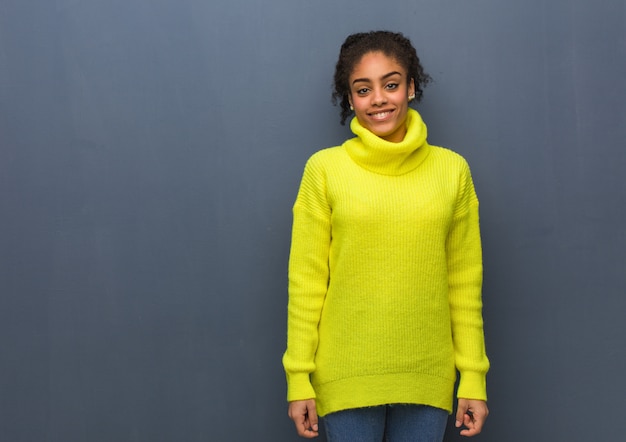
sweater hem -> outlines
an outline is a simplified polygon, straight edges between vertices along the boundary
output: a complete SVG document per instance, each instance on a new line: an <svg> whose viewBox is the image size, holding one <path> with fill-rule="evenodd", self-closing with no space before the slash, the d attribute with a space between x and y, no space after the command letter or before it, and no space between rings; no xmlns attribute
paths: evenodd
<svg viewBox="0 0 626 442"><path fill-rule="evenodd" d="M312 383L317 396L316 402L318 415L323 416L337 411L390 404L412 404L427 405L446 410L451 414L455 379L449 379L422 373L396 373L353 377L324 383Z"/></svg>

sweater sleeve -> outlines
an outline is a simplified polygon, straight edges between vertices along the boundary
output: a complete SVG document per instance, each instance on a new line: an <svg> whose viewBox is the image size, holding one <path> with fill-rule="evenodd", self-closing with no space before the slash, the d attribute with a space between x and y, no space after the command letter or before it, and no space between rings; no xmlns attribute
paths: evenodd
<svg viewBox="0 0 626 442"><path fill-rule="evenodd" d="M310 381L310 375L315 369L315 357L318 341L318 326L329 280L329 256L331 232L330 223L331 212L326 193L326 183L323 169L312 157L306 166L296 201L293 208L293 225L289 264L289 289L287 347L283 357L283 365L286 373L288 390L287 401L308 399L316 397Z"/></svg>
<svg viewBox="0 0 626 442"><path fill-rule="evenodd" d="M486 355L484 340L482 312L482 255L479 223L478 202L467 162L463 161L459 183L457 203L453 219L446 243L447 249L450 313L456 365L460 378L457 394L459 398L486 400L486 374L489 368L489 361Z"/></svg>

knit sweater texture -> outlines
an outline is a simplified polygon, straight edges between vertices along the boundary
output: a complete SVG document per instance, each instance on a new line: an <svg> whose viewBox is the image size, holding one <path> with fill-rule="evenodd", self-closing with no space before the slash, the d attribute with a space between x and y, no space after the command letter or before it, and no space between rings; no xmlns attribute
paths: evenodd
<svg viewBox="0 0 626 442"><path fill-rule="evenodd" d="M289 292L287 349L282 359L288 380L288 401L316 398L317 413L322 416L339 410L396 403L429 405L451 411L457 370L460 375L457 397L486 400L486 375L489 365L484 346L481 293L482 263L477 200L468 165L461 156L447 149L427 144L427 128L417 111L409 109L405 139L399 143L386 142L365 128L354 117L350 126L356 136L342 145L318 151L307 162L293 210L294 219L289 265Z"/></svg>

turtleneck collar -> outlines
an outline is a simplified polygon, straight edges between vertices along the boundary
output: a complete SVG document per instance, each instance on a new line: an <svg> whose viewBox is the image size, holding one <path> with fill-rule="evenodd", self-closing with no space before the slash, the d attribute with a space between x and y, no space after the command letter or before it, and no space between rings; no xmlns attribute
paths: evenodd
<svg viewBox="0 0 626 442"><path fill-rule="evenodd" d="M377 136L360 124L355 116L352 120L350 126L356 137L348 140L343 144L351 159L365 169L382 175L401 175L409 172L417 167L426 157L430 149L426 140L427 134L427 128L420 115L416 110L409 108L406 121L407 131L403 141L396 143L387 141Z"/></svg>

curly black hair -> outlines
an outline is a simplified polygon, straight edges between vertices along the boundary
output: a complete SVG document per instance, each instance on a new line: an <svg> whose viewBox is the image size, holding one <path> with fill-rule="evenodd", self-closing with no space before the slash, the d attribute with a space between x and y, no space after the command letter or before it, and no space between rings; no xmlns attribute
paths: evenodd
<svg viewBox="0 0 626 442"><path fill-rule="evenodd" d="M341 108L341 122L343 126L352 113L349 100L350 93L349 78L355 66L365 54L372 52L381 52L395 60L407 71L407 81L415 80L415 100L419 103L423 94L423 89L432 79L424 70L415 49L408 38L402 34L388 31L372 31L365 33L356 33L347 37L340 50L339 58L336 65L334 77L334 90L332 96L332 101L336 106L338 102Z"/></svg>

